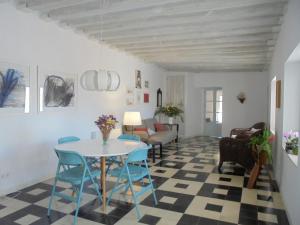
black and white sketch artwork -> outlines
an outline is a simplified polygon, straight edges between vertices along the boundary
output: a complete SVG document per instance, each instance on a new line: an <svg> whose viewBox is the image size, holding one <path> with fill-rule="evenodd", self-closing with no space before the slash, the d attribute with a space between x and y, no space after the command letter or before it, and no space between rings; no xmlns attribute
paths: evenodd
<svg viewBox="0 0 300 225"><path fill-rule="evenodd" d="M63 109L76 107L77 89L77 78L76 74L65 73L61 72L45 71L43 69L39 69L38 83L40 92L39 97L40 98L39 103L39 111L55 111L59 109Z"/></svg>

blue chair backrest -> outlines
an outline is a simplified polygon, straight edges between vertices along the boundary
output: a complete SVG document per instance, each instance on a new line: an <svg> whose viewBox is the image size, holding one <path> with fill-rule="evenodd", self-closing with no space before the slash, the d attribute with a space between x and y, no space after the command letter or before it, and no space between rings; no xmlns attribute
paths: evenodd
<svg viewBox="0 0 300 225"><path fill-rule="evenodd" d="M123 140L129 140L136 141L140 142L140 136L127 134L123 134L119 136L118 139Z"/></svg>
<svg viewBox="0 0 300 225"><path fill-rule="evenodd" d="M146 146L148 147L138 149L128 154L128 157L126 161L127 163L138 162L145 161L147 160L148 152L148 151L151 147L151 145Z"/></svg>
<svg viewBox="0 0 300 225"><path fill-rule="evenodd" d="M73 136L66 136L68 137L63 137L58 139L58 144L62 144L64 143L73 142L80 141L80 138Z"/></svg>
<svg viewBox="0 0 300 225"><path fill-rule="evenodd" d="M55 149L55 151L59 159L59 164L61 165L76 166L81 165L86 166L86 162L83 156L82 157L79 153L72 151L64 151Z"/></svg>

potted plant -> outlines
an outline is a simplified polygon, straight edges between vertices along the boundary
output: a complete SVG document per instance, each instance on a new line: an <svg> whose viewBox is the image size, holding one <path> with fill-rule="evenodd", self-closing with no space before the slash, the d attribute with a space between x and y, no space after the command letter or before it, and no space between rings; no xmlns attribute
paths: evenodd
<svg viewBox="0 0 300 225"><path fill-rule="evenodd" d="M286 142L285 145L285 149L287 153L291 154L298 155L298 145L299 133L300 132L291 130L287 132L284 132L283 137L284 137Z"/></svg>
<svg viewBox="0 0 300 225"><path fill-rule="evenodd" d="M254 166L252 170L251 169L250 177L248 183L247 188L253 188L259 174L262 167L272 160L272 143L275 139L275 136L267 129L266 129L259 135L251 137L250 141L250 145L252 146L253 153L256 161Z"/></svg>
<svg viewBox="0 0 300 225"><path fill-rule="evenodd" d="M100 130L102 134L103 141L103 145L106 145L110 134L111 130L115 128L116 123L118 123L118 121L116 119L113 115L103 115L99 117L97 121L95 121L95 123L98 127Z"/></svg>
<svg viewBox="0 0 300 225"><path fill-rule="evenodd" d="M176 106L171 105L167 105L165 106L164 106L157 108L155 112L155 116L159 114L162 114L168 117L169 119L169 124L173 124L173 119L177 117L180 117L182 122L183 122L183 110Z"/></svg>
<svg viewBox="0 0 300 225"><path fill-rule="evenodd" d="M272 142L274 141L275 137L268 129L265 129L262 133L262 134L255 136L251 137L250 142L251 145L253 150L256 155L257 160L259 160L260 157L263 157L265 160L265 165L267 162L272 160Z"/></svg>

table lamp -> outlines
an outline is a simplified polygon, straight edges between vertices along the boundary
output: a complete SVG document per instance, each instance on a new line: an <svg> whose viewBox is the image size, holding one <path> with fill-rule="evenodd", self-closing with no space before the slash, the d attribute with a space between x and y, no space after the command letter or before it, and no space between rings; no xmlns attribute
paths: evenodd
<svg viewBox="0 0 300 225"><path fill-rule="evenodd" d="M141 116L140 112L125 112L124 114L123 121L123 125L132 126L132 136L133 134L133 128L134 130L133 126L135 126L142 125Z"/></svg>

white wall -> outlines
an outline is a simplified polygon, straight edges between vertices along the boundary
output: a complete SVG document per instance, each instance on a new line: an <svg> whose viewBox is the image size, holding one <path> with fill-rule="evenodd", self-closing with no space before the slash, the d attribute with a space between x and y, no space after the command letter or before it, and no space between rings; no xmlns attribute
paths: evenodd
<svg viewBox="0 0 300 225"><path fill-rule="evenodd" d="M185 83L185 136L203 135L203 123L204 125L203 116L204 107L203 100L203 87L221 87L223 90L223 97L224 101L223 108L223 113L222 136L229 136L230 130L236 127L248 127L257 122L263 121L267 122L268 115L267 114L268 110L267 105L268 102L267 73L236 73L201 73L197 74L187 73L182 73L186 76ZM246 93L246 100L243 105L238 101L236 97L241 91ZM172 74L170 71L168 75Z"/></svg>
<svg viewBox="0 0 300 225"><path fill-rule="evenodd" d="M283 129L282 130L283 122L283 109L282 107L276 111L276 125L277 147L274 153L274 165L276 178L280 185L282 195L291 225L296 225L300 224L299 204L300 200L299 192L300 188L300 167L295 166L284 151L281 144ZM277 79L283 81L282 87L284 87L284 69L285 63L292 52L296 47L300 41L300 29L299 25L300 17L300 0L289 0L287 10L284 18L282 27L276 45L271 64L269 81L271 81L275 75ZM283 89L281 93L285 93Z"/></svg>
<svg viewBox="0 0 300 225"><path fill-rule="evenodd" d="M56 157L53 151L53 147L60 136L75 135L81 138L90 138L91 132L97 129L93 123L99 114L112 113L121 121L125 110L140 110L143 118L152 117L156 103L156 91L159 87L163 88L162 82L163 78L163 71L123 52L117 51L104 46L100 47L97 43L88 39L69 30L62 29L55 24L41 20L36 15L18 11L8 3L0 4L0 61L6 61L31 66L31 113L27 115L1 115L0 120L1 127L0 132L0 196L53 175L55 171ZM86 92L79 87L78 94L78 106L76 110L47 113L37 113L37 77L36 64L42 70L52 70L80 74L87 69L109 69L117 71L121 77L121 86L117 92ZM125 91L127 85L134 87L134 77L135 69L141 70L143 80L149 80L150 86L150 103L131 107L125 106Z"/></svg>
<svg viewBox="0 0 300 225"><path fill-rule="evenodd" d="M286 63L285 67L284 78L284 108L283 125L283 129L284 131L295 130L299 130L300 126L300 103L299 98L300 94L300 90L299 86L300 82L300 61L296 62L290 62Z"/></svg>

